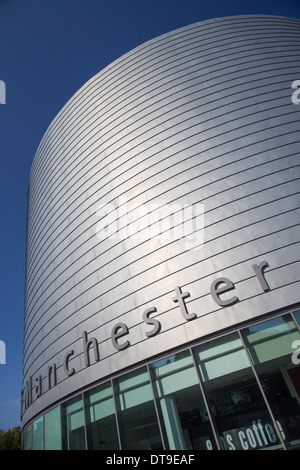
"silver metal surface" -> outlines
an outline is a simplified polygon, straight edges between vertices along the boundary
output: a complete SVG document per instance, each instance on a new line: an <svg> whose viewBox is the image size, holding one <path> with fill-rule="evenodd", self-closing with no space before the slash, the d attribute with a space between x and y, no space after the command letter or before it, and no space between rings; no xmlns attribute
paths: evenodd
<svg viewBox="0 0 300 470"><path fill-rule="evenodd" d="M300 77L300 21L292 19L266 16L240 16L206 21L188 26L147 42L119 59L95 76L72 97L48 128L34 158L29 185L24 346L24 366L23 425L35 415L53 403L102 378L173 348L270 312L299 302L299 166L300 107L292 103L292 82ZM132 207L151 208L154 204L167 205L204 204L204 243L201 249L188 249L183 239L101 239L97 236L98 212L100 204L117 206L120 196L125 197ZM262 275L269 289L264 290L252 266L267 262ZM215 282L225 277L234 286L223 294ZM99 349L99 360L94 356L95 346L88 348L83 339L95 338ZM48 366L56 364L56 383L48 381ZM181 301L175 294L176 287L190 294ZM156 307L151 314L143 319L144 311ZM76 371L67 376L64 364ZM218 299L226 301L227 305L219 305ZM42 386L37 390L40 375ZM88 355L90 366L84 363ZM215 284L215 295L210 294Z"/></svg>

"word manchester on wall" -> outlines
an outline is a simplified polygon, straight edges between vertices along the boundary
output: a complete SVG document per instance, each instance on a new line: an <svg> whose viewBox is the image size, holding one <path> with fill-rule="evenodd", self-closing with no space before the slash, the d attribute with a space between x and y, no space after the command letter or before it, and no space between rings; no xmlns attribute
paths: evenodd
<svg viewBox="0 0 300 470"><path fill-rule="evenodd" d="M43 378L41 374L36 377L30 376L25 385L22 391L22 413L37 399L46 391L57 385L57 364L53 363L48 366L47 375ZM219 277L212 282L210 286L210 293L213 299L219 306L226 307L238 302L239 298L235 295L228 295L226 299L222 295L235 289L234 283L229 279L225 277ZM113 346L116 350L121 351L130 347L130 332L128 326L122 322L118 322L112 328L110 338ZM82 331L82 340L85 367L91 366L91 351L93 350L94 363L100 361L100 354L98 340L94 337L88 337L88 332ZM182 292L181 286L176 286L174 290L176 294L172 296L172 301L178 305L182 316L187 321L191 321L197 318L197 313L189 312L186 303L186 299L190 297L190 293L186 291ZM161 330L162 326L157 318L151 318L151 315L157 311L156 307L152 306L143 312L143 322L150 327L145 334L147 338L155 337ZM264 270L268 265L267 261L262 261L259 265L253 264L252 268L263 292L269 291L269 287L264 276ZM62 365L65 376L69 377L77 372L74 367L70 367L70 362L75 353L74 349L69 349L64 356Z"/></svg>

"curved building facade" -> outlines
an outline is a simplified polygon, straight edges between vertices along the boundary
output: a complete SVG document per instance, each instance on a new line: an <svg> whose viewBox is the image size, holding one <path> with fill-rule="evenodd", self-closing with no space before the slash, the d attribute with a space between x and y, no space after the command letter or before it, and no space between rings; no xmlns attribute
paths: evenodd
<svg viewBox="0 0 300 470"><path fill-rule="evenodd" d="M286 449L300 447L300 391L299 172L300 108L297 104L297 81L300 77L300 22L294 19L269 16L240 16L209 20L175 30L145 43L120 58L93 77L67 103L48 128L35 155L29 180L24 345L24 380L22 394L23 448L96 449Z"/></svg>

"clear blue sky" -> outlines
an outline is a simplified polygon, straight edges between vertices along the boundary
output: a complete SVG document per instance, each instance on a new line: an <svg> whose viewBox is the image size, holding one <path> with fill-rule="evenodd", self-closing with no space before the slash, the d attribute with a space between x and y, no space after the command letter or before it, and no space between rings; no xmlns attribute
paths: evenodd
<svg viewBox="0 0 300 470"><path fill-rule="evenodd" d="M27 189L30 167L39 143L50 122L73 94L90 78L118 57L147 40L182 26L206 19L223 16L243 14L271 14L287 16L300 19L300 0L71 0L0 0L0 79L6 83L6 105L0 105L1 207L0 258L1 319L0 324L0 339L6 343L6 365L0 365L0 429L7 429L19 424L20 400L22 381L22 365L26 221Z"/></svg>

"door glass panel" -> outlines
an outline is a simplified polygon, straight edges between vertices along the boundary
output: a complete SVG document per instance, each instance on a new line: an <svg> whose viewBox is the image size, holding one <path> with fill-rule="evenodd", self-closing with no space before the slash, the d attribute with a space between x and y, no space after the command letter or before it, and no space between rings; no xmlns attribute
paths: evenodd
<svg viewBox="0 0 300 470"><path fill-rule="evenodd" d="M204 388L214 422L218 433L221 449L238 450L266 449L271 448L276 449L281 447L273 422L268 411L241 340L237 334L231 334L222 338L212 341L194 349L195 358L198 365Z"/></svg>
<svg viewBox="0 0 300 470"><path fill-rule="evenodd" d="M287 447L300 448L300 371L299 360L300 354L296 352L300 349L300 334L290 315L289 314L256 325L246 329L242 333L250 355L264 390L265 394L278 425L279 429Z"/></svg>
<svg viewBox="0 0 300 470"><path fill-rule="evenodd" d="M85 402L87 434L88 449L97 450L118 450L119 448L117 429L115 414L115 410L112 389L110 382L85 393Z"/></svg>
<svg viewBox="0 0 300 470"><path fill-rule="evenodd" d="M144 367L137 371L127 374L119 379L114 381L116 402L118 414L119 427L122 446L122 449L141 450L163 449L152 393L148 372Z"/></svg>
<svg viewBox="0 0 300 470"><path fill-rule="evenodd" d="M67 449L70 450L83 450L86 448L85 443L84 420L84 416L82 400L81 395L80 397L76 397L62 404L62 434L63 450Z"/></svg>
<svg viewBox="0 0 300 470"><path fill-rule="evenodd" d="M207 412L192 359L188 351L186 351L158 361L150 365L151 373L160 414L161 422L164 434L166 447L171 450L190 450L194 449L203 450L211 450L216 448Z"/></svg>

